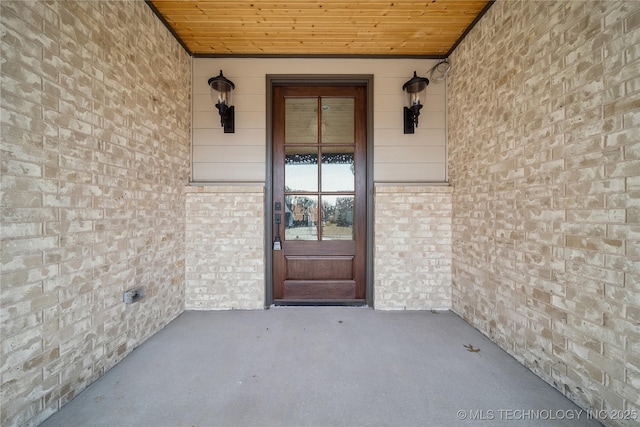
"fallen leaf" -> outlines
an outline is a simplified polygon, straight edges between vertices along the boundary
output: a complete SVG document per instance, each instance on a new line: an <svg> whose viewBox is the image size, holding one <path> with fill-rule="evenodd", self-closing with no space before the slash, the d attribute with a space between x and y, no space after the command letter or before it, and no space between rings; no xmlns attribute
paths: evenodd
<svg viewBox="0 0 640 427"><path fill-rule="evenodd" d="M467 344L469 345L462 345L470 352L480 352L480 349L478 348L474 348L472 344Z"/></svg>

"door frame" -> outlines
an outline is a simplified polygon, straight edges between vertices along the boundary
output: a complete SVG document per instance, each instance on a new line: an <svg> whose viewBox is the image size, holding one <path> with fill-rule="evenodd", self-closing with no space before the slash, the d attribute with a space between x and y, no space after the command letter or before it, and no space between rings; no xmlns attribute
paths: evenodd
<svg viewBox="0 0 640 427"><path fill-rule="evenodd" d="M366 229L366 254L365 305L373 307L374 296L373 277L373 168L373 75L357 74L266 74L266 164L265 199L265 309L274 304L273 291L273 258L272 237L274 233L273 200L273 118L272 107L274 86L291 85L318 85L337 86L341 85L350 86L366 86L366 134L366 216L367 220ZM316 301L308 305L320 305ZM327 303L331 305L341 305L338 303Z"/></svg>

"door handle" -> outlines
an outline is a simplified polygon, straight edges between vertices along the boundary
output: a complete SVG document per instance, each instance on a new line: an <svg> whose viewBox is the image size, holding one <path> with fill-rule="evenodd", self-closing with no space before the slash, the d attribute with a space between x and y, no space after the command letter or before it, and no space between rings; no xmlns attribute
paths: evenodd
<svg viewBox="0 0 640 427"><path fill-rule="evenodd" d="M273 250L281 250L282 248L279 232L281 221L281 216L283 216L279 213L275 213L275 224L276 230L275 237L273 245ZM276 209L279 210L278 207L279 207L277 202L276 205Z"/></svg>

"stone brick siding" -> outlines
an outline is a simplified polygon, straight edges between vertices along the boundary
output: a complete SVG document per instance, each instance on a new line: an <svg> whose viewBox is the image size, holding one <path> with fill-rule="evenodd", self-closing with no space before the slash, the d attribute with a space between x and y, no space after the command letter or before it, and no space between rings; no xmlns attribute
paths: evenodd
<svg viewBox="0 0 640 427"><path fill-rule="evenodd" d="M541 377L582 406L594 409L640 411L640 210L640 1L497 1L452 56L453 71L448 82L449 157L450 177L453 188L453 309ZM613 421L610 416L605 425L638 425L636 420Z"/></svg>
<svg viewBox="0 0 640 427"><path fill-rule="evenodd" d="M380 184L375 186L374 279L374 308L385 310L443 310L451 308L451 262L452 248L451 223L452 205L451 188L443 186L397 186Z"/></svg>
<svg viewBox="0 0 640 427"><path fill-rule="evenodd" d="M265 307L265 294L264 207L265 201L264 186L229 185L221 186L191 187L187 188L186 205L186 309L195 310L261 309Z"/></svg>
<svg viewBox="0 0 640 427"><path fill-rule="evenodd" d="M3 0L0 4L1 24L1 81L2 99L1 140L2 189L1 378L2 426L35 426L184 310L184 190L189 175L190 59L143 1L57 1ZM125 305L122 299L125 288L143 286L147 296L137 304Z"/></svg>

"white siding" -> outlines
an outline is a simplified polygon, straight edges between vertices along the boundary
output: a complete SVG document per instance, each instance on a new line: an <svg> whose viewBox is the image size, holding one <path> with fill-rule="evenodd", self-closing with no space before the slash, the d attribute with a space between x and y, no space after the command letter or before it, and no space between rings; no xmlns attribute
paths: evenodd
<svg viewBox="0 0 640 427"><path fill-rule="evenodd" d="M266 155L266 76L282 74L370 74L374 76L374 178L375 182L446 181L446 154L445 83L431 83L427 88L427 100L420 117L420 123L414 135L403 134L403 111L404 95L401 86L417 71L418 75L429 77L428 72L439 61L419 59L323 59L301 58L297 59L269 58L252 59L242 58L195 58L193 62L193 84L192 181L245 181L264 182ZM225 134L220 126L219 116L211 100L207 80L221 71L237 86L231 97L236 116L235 134Z"/></svg>

